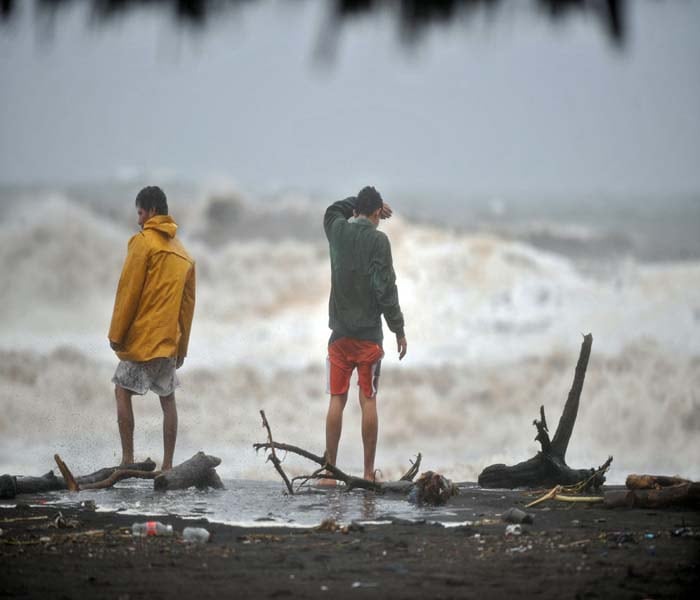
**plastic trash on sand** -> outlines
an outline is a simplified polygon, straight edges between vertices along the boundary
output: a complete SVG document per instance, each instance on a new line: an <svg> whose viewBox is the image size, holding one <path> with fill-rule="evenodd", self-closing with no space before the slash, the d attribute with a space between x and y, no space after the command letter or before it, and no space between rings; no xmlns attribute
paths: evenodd
<svg viewBox="0 0 700 600"><path fill-rule="evenodd" d="M505 533L506 537L513 536L518 536L522 534L522 528L520 524L508 524L505 529Z"/></svg>
<svg viewBox="0 0 700 600"><path fill-rule="evenodd" d="M196 527L184 527L182 534L183 540L188 543L201 543L203 544L208 542L210 538L210 532L204 528Z"/></svg>
<svg viewBox="0 0 700 600"><path fill-rule="evenodd" d="M136 537L157 536L173 536L173 530L172 525L162 523L158 521L147 521L149 522L135 523L132 526L132 535Z"/></svg>

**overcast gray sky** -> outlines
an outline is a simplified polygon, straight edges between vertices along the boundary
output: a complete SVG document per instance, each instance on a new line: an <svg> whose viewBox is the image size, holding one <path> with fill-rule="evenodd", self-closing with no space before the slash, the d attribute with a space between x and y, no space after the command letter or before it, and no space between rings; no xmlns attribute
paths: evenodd
<svg viewBox="0 0 700 600"><path fill-rule="evenodd" d="M166 11L139 10L105 26L92 24L81 6L66 11L48 31L23 2L16 19L0 29L0 182L76 182L127 174L167 172L182 180L231 179L249 188L268 190L290 186L306 189L354 190L365 182L400 190L449 190L459 194L699 193L700 179L700 1L629 2L629 38L623 50L615 49L596 22L579 16L557 26L528 10L506 10L493 22L478 15L466 23L433 29L417 46L408 50L398 42L396 23L389 18L363 18L343 25L333 60L320 63L315 57L328 5L313 0L305 3L258 2L218 21L199 34L175 26Z"/></svg>

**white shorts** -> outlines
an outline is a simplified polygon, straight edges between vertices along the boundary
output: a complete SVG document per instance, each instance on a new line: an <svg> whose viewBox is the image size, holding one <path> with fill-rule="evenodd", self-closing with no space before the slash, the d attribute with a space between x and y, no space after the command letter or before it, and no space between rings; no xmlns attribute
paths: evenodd
<svg viewBox="0 0 700 600"><path fill-rule="evenodd" d="M179 381L176 375L176 358L156 358L145 362L120 361L111 382L137 394L142 395L151 390L160 396L170 396L179 385Z"/></svg>

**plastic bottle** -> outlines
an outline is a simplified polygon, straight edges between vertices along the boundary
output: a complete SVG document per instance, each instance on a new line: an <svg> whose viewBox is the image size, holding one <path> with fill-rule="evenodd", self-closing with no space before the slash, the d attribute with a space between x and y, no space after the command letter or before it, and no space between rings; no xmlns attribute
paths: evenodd
<svg viewBox="0 0 700 600"><path fill-rule="evenodd" d="M137 523L132 524L132 535L136 537L155 536L173 536L173 530L172 525L167 524L167 525L157 521L147 521L149 522Z"/></svg>
<svg viewBox="0 0 700 600"><path fill-rule="evenodd" d="M189 543L207 543L210 538L210 532L204 528L196 527L185 527L182 532L183 540Z"/></svg>

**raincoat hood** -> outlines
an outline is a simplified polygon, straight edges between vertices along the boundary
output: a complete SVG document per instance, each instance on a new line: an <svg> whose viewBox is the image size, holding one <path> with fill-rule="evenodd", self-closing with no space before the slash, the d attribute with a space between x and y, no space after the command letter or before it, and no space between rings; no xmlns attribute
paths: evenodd
<svg viewBox="0 0 700 600"><path fill-rule="evenodd" d="M174 238L176 234L178 226L177 225L170 215L156 215L145 221L143 228L144 230L151 229L158 231L166 235L170 238Z"/></svg>

